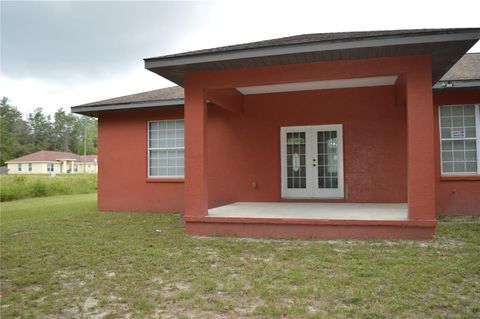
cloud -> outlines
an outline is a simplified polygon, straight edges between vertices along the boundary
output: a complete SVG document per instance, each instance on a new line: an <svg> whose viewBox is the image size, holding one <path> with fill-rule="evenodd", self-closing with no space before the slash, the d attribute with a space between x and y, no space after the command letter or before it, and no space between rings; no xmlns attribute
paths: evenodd
<svg viewBox="0 0 480 319"><path fill-rule="evenodd" d="M2 35L2 73L12 79L38 78L72 83L87 81L92 78L108 78L115 69L127 69L140 64L143 57L168 53L175 42L176 35L195 28L196 21L200 20L200 3L138 2L2 2Z"/></svg>
<svg viewBox="0 0 480 319"><path fill-rule="evenodd" d="M127 95L173 85L172 83L146 70L139 68L135 68L115 75L112 78L92 80L75 85L66 85L56 82L46 82L34 78L20 79L12 79L4 76L0 76L0 96L7 96L10 100L10 104L19 107L23 113L30 113L37 107L42 107L47 114L53 114L60 108L69 111L69 107L86 103L123 95ZM8 94L3 94L3 92L8 92Z"/></svg>

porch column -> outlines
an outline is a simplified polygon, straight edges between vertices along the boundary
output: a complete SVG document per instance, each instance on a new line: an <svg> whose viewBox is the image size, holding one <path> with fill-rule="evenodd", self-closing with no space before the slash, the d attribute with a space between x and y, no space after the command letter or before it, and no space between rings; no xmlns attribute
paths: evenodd
<svg viewBox="0 0 480 319"><path fill-rule="evenodd" d="M407 73L406 90L407 124L407 180L408 212L410 220L432 220L436 219L434 160L434 117L432 91L431 66L430 58L425 58L424 63L419 63Z"/></svg>
<svg viewBox="0 0 480 319"><path fill-rule="evenodd" d="M206 162L207 148L206 133L207 108L205 99L203 89L195 84L191 84L187 82L185 86L185 104L184 108L185 128L185 187L184 191L185 195L185 216L206 216L208 213L208 194L207 185Z"/></svg>

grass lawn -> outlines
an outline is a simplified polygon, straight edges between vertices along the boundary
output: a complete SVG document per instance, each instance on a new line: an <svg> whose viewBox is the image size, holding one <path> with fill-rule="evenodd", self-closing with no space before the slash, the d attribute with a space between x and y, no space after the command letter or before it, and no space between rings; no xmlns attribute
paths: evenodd
<svg viewBox="0 0 480 319"><path fill-rule="evenodd" d="M110 213L96 212L96 194L45 197L1 203L1 318L30 317L165 318L383 318L480 318L480 218L444 222L439 224L437 240L428 242L392 241L330 241L260 240L212 238L193 238L186 235L180 214Z"/></svg>

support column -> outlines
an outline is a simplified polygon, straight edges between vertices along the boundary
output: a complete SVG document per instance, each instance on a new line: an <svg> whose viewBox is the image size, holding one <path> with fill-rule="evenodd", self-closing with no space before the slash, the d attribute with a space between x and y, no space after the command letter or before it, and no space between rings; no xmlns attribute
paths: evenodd
<svg viewBox="0 0 480 319"><path fill-rule="evenodd" d="M436 220L435 190L434 129L434 117L432 91L431 68L431 63L430 58L426 59L415 65L407 75L406 91L407 119L407 185L409 220Z"/></svg>
<svg viewBox="0 0 480 319"><path fill-rule="evenodd" d="M202 88L187 82L185 86L185 104L184 108L185 128L185 216L206 216L208 213L208 200L207 179L206 166L207 146L206 133L207 107Z"/></svg>

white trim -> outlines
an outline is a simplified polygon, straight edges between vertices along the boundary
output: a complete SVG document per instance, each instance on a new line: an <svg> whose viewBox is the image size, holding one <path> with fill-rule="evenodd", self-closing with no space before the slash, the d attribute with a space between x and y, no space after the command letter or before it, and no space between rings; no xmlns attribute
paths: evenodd
<svg viewBox="0 0 480 319"><path fill-rule="evenodd" d="M480 173L480 104L468 103L462 104L454 104L438 105L438 116L439 134L439 138L440 148L439 146L440 154L440 171L442 176L478 176ZM477 164L477 172L467 172L463 173L455 172L443 172L443 150L442 141L446 141L459 140L454 138L442 138L442 132L441 115L440 108L444 107L465 106L468 105L473 105L475 112L475 126L476 138L461 138L460 140L476 140L476 148L477 154L476 158Z"/></svg>
<svg viewBox="0 0 480 319"><path fill-rule="evenodd" d="M346 79L324 80L320 81L298 82L286 83L269 85L238 87L236 89L245 95L270 93L287 92L302 91L335 89L359 87L389 86L394 85L398 77L395 74L390 76L378 76L374 77L352 78Z"/></svg>
<svg viewBox="0 0 480 319"><path fill-rule="evenodd" d="M280 132L280 137L281 187L281 198L328 198L333 199L344 198L344 169L343 146L343 124L330 124L331 125L295 126L281 127ZM318 163L313 167L313 159L318 157L318 151L316 148L317 142L316 131L337 131L337 136L338 144L337 148L338 154L338 188L326 189L328 188L318 188ZM306 178L307 180L305 189L287 189L287 153L286 132L305 132L306 146Z"/></svg>
<svg viewBox="0 0 480 319"><path fill-rule="evenodd" d="M476 104L475 107L475 115L476 123L475 121L476 127L476 135L477 141L476 145L477 149L477 174L480 174L480 104Z"/></svg>

